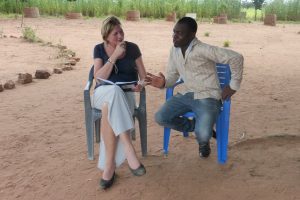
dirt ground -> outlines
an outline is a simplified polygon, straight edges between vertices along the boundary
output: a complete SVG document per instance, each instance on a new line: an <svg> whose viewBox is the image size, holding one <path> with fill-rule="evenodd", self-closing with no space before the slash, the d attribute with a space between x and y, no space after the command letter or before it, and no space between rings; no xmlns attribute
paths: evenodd
<svg viewBox="0 0 300 200"><path fill-rule="evenodd" d="M211 24L199 24L198 39L221 47L226 39L231 42L230 48L242 53L245 59L244 77L241 89L233 96L232 103L228 159L227 165L217 164L215 141L212 140L212 155L206 160L199 159L197 145L193 135L184 139L179 132L172 132L169 157L165 158L162 153L163 129L154 122L153 115L164 100L164 91L147 87L148 138L148 157L141 158L139 136L134 144L138 154L147 169L147 174L142 177L134 177L130 172L126 163L116 170L117 176L116 184L109 191L103 191L97 186L102 173L96 168L97 160L89 161L87 157L83 100L83 91L91 64L94 45L102 41L100 34L101 19L71 20L52 18L41 18L37 19L25 19L24 25L34 28L38 36L45 41L65 45L76 53L81 59L74 70L65 72L61 75L53 74L48 81L34 79L33 83L26 85L17 84L15 90L4 90L0 95L0 200L18 199L27 200L57 200L64 199L83 200L100 199L141 200L223 199L234 199L239 200L250 199L295 200L300 198L300 41L300 25L280 24L275 27L264 26L260 23L219 25ZM3 85L7 79L16 80L18 73L28 72L32 73L39 68L51 69L61 62L56 56L58 52L55 48L25 42L19 38L9 38L10 35L18 37L22 35L21 19L0 19L0 29L7 38L0 38L0 81ZM172 42L171 37L174 23L156 20L143 20L139 22L123 22L126 40L137 43L141 49L146 70L152 73L164 72L165 67ZM98 157L98 145L95 143L95 157ZM210 37L204 37L204 32L210 32Z"/></svg>

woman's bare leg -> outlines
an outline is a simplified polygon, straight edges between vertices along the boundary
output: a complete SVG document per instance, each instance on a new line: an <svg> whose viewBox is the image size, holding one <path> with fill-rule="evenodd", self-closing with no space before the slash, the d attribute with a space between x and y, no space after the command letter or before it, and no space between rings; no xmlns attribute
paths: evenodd
<svg viewBox="0 0 300 200"><path fill-rule="evenodd" d="M117 143L117 139L108 121L108 104L104 103L101 110L102 114L101 125L101 132L105 145L105 154L106 158L104 170L102 177L105 180L110 180L112 177L115 170L115 156Z"/></svg>
<svg viewBox="0 0 300 200"><path fill-rule="evenodd" d="M121 141L124 145L126 157L130 168L133 169L137 169L140 165L140 163L137 157L135 150L133 146L130 138L130 134L128 130L126 133L123 133L119 135Z"/></svg>

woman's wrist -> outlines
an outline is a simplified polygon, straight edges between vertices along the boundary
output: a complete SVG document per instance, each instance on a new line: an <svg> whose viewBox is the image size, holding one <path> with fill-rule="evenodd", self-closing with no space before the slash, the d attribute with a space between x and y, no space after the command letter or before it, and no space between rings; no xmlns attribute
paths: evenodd
<svg viewBox="0 0 300 200"><path fill-rule="evenodd" d="M114 65L116 63L117 59L118 58L113 55L115 54L112 54L109 58L109 59Z"/></svg>
<svg viewBox="0 0 300 200"><path fill-rule="evenodd" d="M111 65L115 65L115 62L110 58L108 58L107 62L113 64Z"/></svg>
<svg viewBox="0 0 300 200"><path fill-rule="evenodd" d="M143 80L139 80L138 83L138 85L141 85L143 87L147 86L146 85L145 81Z"/></svg>
<svg viewBox="0 0 300 200"><path fill-rule="evenodd" d="M111 57L109 58L108 59L106 63L109 63L113 68L116 74L118 74L118 68L116 64L115 65L116 61L111 58L113 57Z"/></svg>

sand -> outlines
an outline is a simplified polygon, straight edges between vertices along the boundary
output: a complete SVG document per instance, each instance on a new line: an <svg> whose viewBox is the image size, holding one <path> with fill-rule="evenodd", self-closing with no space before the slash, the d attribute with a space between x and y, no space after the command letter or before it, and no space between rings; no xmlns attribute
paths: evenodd
<svg viewBox="0 0 300 200"><path fill-rule="evenodd" d="M201 199L263 199L294 200L299 199L300 193L300 56L300 25L280 24L275 27L264 26L262 23L217 25L213 24L199 24L198 39L221 47L226 39L230 41L230 48L242 53L245 59L244 79L241 88L232 99L231 122L229 140L228 163L222 166L217 163L215 141L212 140L212 155L206 160L199 159L197 145L193 135L184 139L179 132L172 131L169 157L163 157L162 146L163 129L154 122L153 115L164 100L164 91L147 86L148 144L148 157L141 158L139 138L134 142L138 155L148 170L144 177L134 177L130 172L126 163L116 170L117 178L115 185L109 191L103 191L97 186L102 173L96 168L97 160L89 161L87 157L83 100L83 91L92 61L93 46L102 41L99 30L102 19L70 20L51 18L25 19L24 25L34 28L38 36L45 41L65 45L75 52L81 59L73 71L65 71L62 75L54 74L47 80L34 79L33 83L26 85L17 84L15 90L6 90L0 94L0 200L17 199L27 200L94 199L149 200L160 199L164 200ZM51 69L60 64L61 60L56 58L58 53L57 49L39 44L26 43L21 37L21 19L0 19L0 31L9 38L0 38L0 81L3 85L7 79L17 80L17 73L32 73L39 68ZM174 23L156 20L143 20L139 22L129 22L123 21L126 40L137 43L141 49L146 69L152 73L164 72L170 48L172 44L171 36ZM95 144L95 157L98 157L98 144ZM210 37L204 37L204 32L210 32ZM10 39L10 35L18 37Z"/></svg>

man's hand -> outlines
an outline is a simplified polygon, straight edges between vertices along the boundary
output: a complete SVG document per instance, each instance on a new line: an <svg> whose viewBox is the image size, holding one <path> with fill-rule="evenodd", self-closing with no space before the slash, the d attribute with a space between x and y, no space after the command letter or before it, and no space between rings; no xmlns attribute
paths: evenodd
<svg viewBox="0 0 300 200"><path fill-rule="evenodd" d="M151 85L151 86L159 88L163 88L165 85L165 76L160 72L159 72L158 76L152 74L148 72L147 71L146 79L145 77L145 82L147 85Z"/></svg>
<svg viewBox="0 0 300 200"><path fill-rule="evenodd" d="M222 100L225 100L230 98L236 91L231 89L229 85L228 85L224 87L222 94Z"/></svg>

